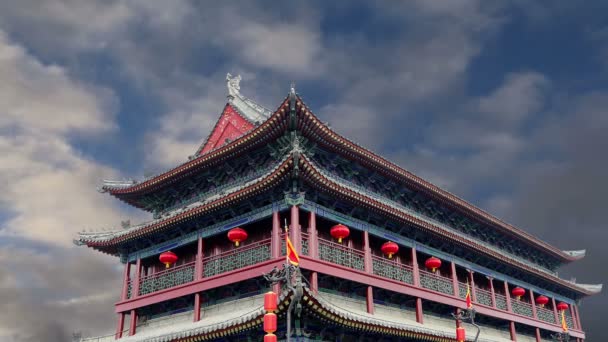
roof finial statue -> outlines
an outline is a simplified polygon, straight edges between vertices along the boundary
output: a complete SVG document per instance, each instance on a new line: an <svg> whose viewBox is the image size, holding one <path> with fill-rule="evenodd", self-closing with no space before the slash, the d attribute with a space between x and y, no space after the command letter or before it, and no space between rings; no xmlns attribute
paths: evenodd
<svg viewBox="0 0 608 342"><path fill-rule="evenodd" d="M240 88L240 83L241 79L242 79L240 75L238 75L234 77L229 73L227 73L226 77L228 92L229 92L229 96L233 97L237 94L239 94Z"/></svg>

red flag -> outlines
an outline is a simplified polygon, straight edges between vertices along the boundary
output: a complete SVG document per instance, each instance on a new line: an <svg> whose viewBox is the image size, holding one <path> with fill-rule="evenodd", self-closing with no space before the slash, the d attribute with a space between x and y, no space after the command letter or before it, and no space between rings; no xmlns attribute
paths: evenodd
<svg viewBox="0 0 608 342"><path fill-rule="evenodd" d="M472 307L471 296L469 284L467 281L467 290L465 298L466 302L467 308L471 308Z"/></svg>
<svg viewBox="0 0 608 342"><path fill-rule="evenodd" d="M286 251L286 258L287 262L291 263L292 265L297 266L299 265L299 257L294 247L289 238L289 234L287 224L285 221Z"/></svg>
<svg viewBox="0 0 608 342"><path fill-rule="evenodd" d="M288 262L295 266L299 266L299 257L296 251L289 238L288 234L286 234L286 257Z"/></svg>

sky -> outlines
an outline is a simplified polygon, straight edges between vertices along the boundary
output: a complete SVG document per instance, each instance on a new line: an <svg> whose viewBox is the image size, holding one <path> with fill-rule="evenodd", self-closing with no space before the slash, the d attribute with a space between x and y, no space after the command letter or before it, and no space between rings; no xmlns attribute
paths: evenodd
<svg viewBox="0 0 608 342"><path fill-rule="evenodd" d="M422 177L550 243L565 250L588 249L586 258L560 269L560 276L584 283L606 283L608 258L606 222L608 119L608 2L451 0L447 1L292 1L212 2L200 1L24 0L0 2L0 341L68 341L75 330L89 336L114 332L116 320L113 307L120 293L121 269L118 259L72 244L77 232L115 228L124 220L141 221L150 217L96 190L102 179L137 179L172 168L187 160L209 134L226 101L225 73L242 74L241 93L274 110L287 94L292 81L310 109L336 131ZM608 341L608 332L603 324L608 295L602 294L584 300L581 307L582 324L590 341Z"/></svg>

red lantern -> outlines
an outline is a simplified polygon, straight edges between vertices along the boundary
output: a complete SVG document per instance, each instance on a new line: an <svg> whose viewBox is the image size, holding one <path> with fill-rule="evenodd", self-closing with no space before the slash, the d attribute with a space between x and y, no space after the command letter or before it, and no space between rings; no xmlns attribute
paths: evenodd
<svg viewBox="0 0 608 342"><path fill-rule="evenodd" d="M435 257L429 257L425 262L425 264L426 268L430 268L432 272L435 272L437 268L439 268L440 267L442 263L441 260Z"/></svg>
<svg viewBox="0 0 608 342"><path fill-rule="evenodd" d="M559 302L561 303L558 303L556 307L558 309L556 310L562 311L567 310L569 306L568 305L568 304L564 302Z"/></svg>
<svg viewBox="0 0 608 342"><path fill-rule="evenodd" d="M338 243L342 243L343 239L349 236L350 232L348 227L342 224L337 224L330 229L330 233L332 237L338 239Z"/></svg>
<svg viewBox="0 0 608 342"><path fill-rule="evenodd" d="M520 287L517 287L513 289L511 293L517 300L520 300L523 295L525 295L525 291L524 289Z"/></svg>
<svg viewBox="0 0 608 342"><path fill-rule="evenodd" d="M541 295L535 299L535 300L537 304L541 307L545 307L543 306L548 303L549 299L548 297Z"/></svg>
<svg viewBox="0 0 608 342"><path fill-rule="evenodd" d="M272 312L277 310L277 294L271 291L270 291L265 294L264 299L264 309L268 312Z"/></svg>
<svg viewBox="0 0 608 342"><path fill-rule="evenodd" d="M277 329L277 318L276 314L272 313L268 313L264 315L264 324L263 322L264 331L269 334L275 332Z"/></svg>
<svg viewBox="0 0 608 342"><path fill-rule="evenodd" d="M164 263L166 267L167 268L168 268L178 260L178 258L176 254L170 251L168 251L160 254L159 258L160 262Z"/></svg>
<svg viewBox="0 0 608 342"><path fill-rule="evenodd" d="M274 334L266 334L264 337L264 342L277 342L277 336Z"/></svg>
<svg viewBox="0 0 608 342"><path fill-rule="evenodd" d="M239 227L230 230L227 235L229 240L232 242L234 242L236 247L238 247L240 242L246 240L248 236L247 232L243 229Z"/></svg>
<svg viewBox="0 0 608 342"><path fill-rule="evenodd" d="M456 332L456 338L458 342L464 342L466 339L465 335L466 337L465 329L462 327L457 327Z"/></svg>
<svg viewBox="0 0 608 342"><path fill-rule="evenodd" d="M381 251L388 256L389 259L392 258L392 255L397 253L399 249L399 246L395 243L391 241L387 241L389 242L385 242L381 247Z"/></svg>

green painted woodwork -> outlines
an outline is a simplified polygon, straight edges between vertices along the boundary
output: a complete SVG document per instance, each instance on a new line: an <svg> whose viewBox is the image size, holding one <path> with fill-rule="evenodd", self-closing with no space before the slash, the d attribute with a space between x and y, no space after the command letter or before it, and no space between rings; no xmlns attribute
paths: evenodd
<svg viewBox="0 0 608 342"><path fill-rule="evenodd" d="M319 255L319 259L330 262L347 267L363 271L364 269L364 256L362 252L357 250L346 247L336 243L319 239L318 247Z"/></svg>
<svg viewBox="0 0 608 342"><path fill-rule="evenodd" d="M270 239L261 243L237 248L229 253L223 253L219 255L210 257L203 259L203 277L209 277L230 271L257 264L266 260L270 260L271 256L270 251Z"/></svg>
<svg viewBox="0 0 608 342"><path fill-rule="evenodd" d="M139 295L144 295L165 289L188 283L194 281L194 263L190 263L185 265L180 266L142 278L140 284Z"/></svg>
<svg viewBox="0 0 608 342"><path fill-rule="evenodd" d="M410 284L413 284L413 271L408 267L404 265L399 264L393 261L385 260L378 258L372 258L372 264L373 272L375 275L400 281Z"/></svg>
<svg viewBox="0 0 608 342"><path fill-rule="evenodd" d="M526 316L531 317L533 317L532 306L528 303L523 302L515 299L514 298L511 302L512 309L515 313Z"/></svg>
<svg viewBox="0 0 608 342"><path fill-rule="evenodd" d="M453 295L454 291L453 287L452 280L435 274L420 270L420 285L425 288L446 294Z"/></svg>

